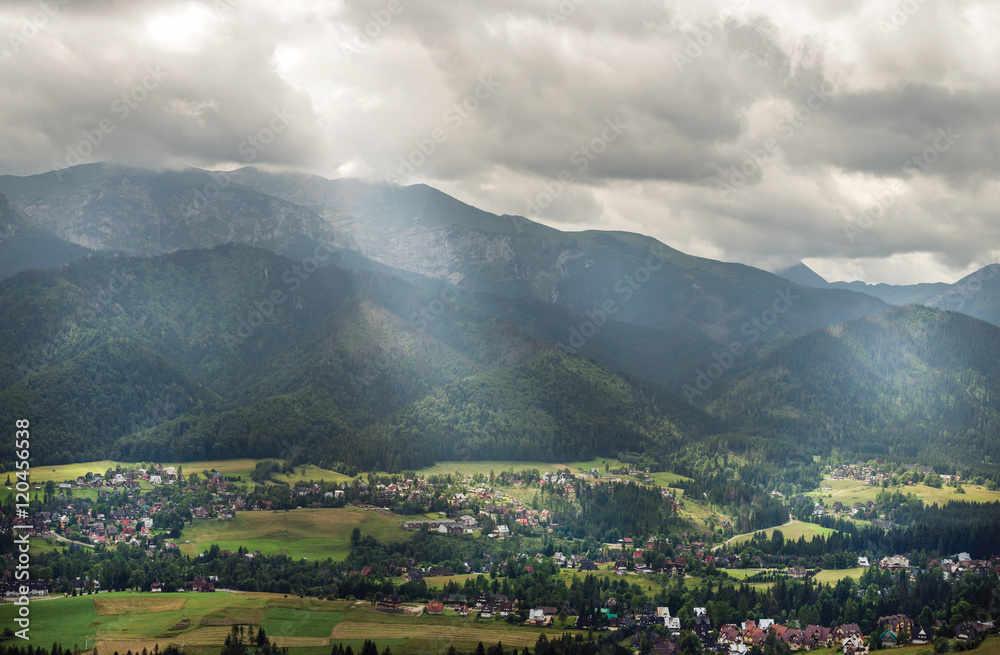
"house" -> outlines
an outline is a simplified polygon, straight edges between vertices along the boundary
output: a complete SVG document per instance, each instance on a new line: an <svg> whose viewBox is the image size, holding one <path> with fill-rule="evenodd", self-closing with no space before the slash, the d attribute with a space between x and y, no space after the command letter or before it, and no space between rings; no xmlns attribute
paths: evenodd
<svg viewBox="0 0 1000 655"><path fill-rule="evenodd" d="M845 655L858 655L867 652L862 638L858 635L852 635L843 641L842 647Z"/></svg>
<svg viewBox="0 0 1000 655"><path fill-rule="evenodd" d="M155 582L151 584L150 592L155 593L161 593L163 590L163 584L159 582Z"/></svg>
<svg viewBox="0 0 1000 655"><path fill-rule="evenodd" d="M859 556L857 562L858 566L861 567L869 567L870 565L868 558L863 556Z"/></svg>
<svg viewBox="0 0 1000 655"><path fill-rule="evenodd" d="M890 629L886 629L880 636L880 643L883 648L891 648L896 646L898 641L897 633Z"/></svg>
<svg viewBox="0 0 1000 655"><path fill-rule="evenodd" d="M805 634L805 643L809 648L824 647L828 647L832 645L833 641L832 629L814 625L809 625L804 632Z"/></svg>
<svg viewBox="0 0 1000 655"><path fill-rule="evenodd" d="M680 651L679 645L677 641L671 637L669 637L655 643L652 651L653 655L677 655Z"/></svg>
<svg viewBox="0 0 1000 655"><path fill-rule="evenodd" d="M863 638L860 628L856 623L835 626L833 630L833 637L834 641L842 644L847 639L853 637Z"/></svg>
<svg viewBox="0 0 1000 655"><path fill-rule="evenodd" d="M493 608L489 605L485 605L480 611L479 617L484 619L493 617Z"/></svg>
<svg viewBox="0 0 1000 655"><path fill-rule="evenodd" d="M705 608L699 608L694 608L695 620L693 631L701 639L703 648L708 649L714 648L716 642L712 639L711 632L711 622L708 616Z"/></svg>
<svg viewBox="0 0 1000 655"><path fill-rule="evenodd" d="M215 592L215 584L199 576L193 579L189 584L190 590L194 592Z"/></svg>
<svg viewBox="0 0 1000 655"><path fill-rule="evenodd" d="M526 623L527 625L545 626L551 624L551 616L546 616L544 610L541 608L535 608L533 609L529 609L529 614Z"/></svg>
<svg viewBox="0 0 1000 655"><path fill-rule="evenodd" d="M808 643L804 632L796 629L787 629L781 636L782 641L788 644L791 650L798 650L806 647Z"/></svg>
<svg viewBox="0 0 1000 655"><path fill-rule="evenodd" d="M742 645L742 634L735 625L729 624L722 626L719 631L718 639L718 643L724 645Z"/></svg>
<svg viewBox="0 0 1000 655"><path fill-rule="evenodd" d="M444 606L443 602L434 601L430 601L427 606L427 610L428 614L443 614Z"/></svg>
<svg viewBox="0 0 1000 655"><path fill-rule="evenodd" d="M400 610L401 604L400 596L388 594L390 595L384 595L381 599L377 600L376 607L377 609L385 611L396 611Z"/></svg>
<svg viewBox="0 0 1000 655"><path fill-rule="evenodd" d="M806 569L801 566L793 566L788 568L788 576L792 578L799 579L806 577Z"/></svg>
<svg viewBox="0 0 1000 655"><path fill-rule="evenodd" d="M910 566L909 557L902 555L895 555L885 557L879 562L879 566L884 570L896 571L905 570L909 570Z"/></svg>
<svg viewBox="0 0 1000 655"><path fill-rule="evenodd" d="M680 618L671 616L670 611L668 607L657 607L656 612L656 617L663 620L663 625L673 631L680 631Z"/></svg>
<svg viewBox="0 0 1000 655"><path fill-rule="evenodd" d="M977 621L965 621L956 626L953 632L955 639L965 641L974 640L978 638L985 632L986 628L984 624Z"/></svg>
<svg viewBox="0 0 1000 655"><path fill-rule="evenodd" d="M469 612L467 605L462 605L458 610L459 617L460 616L468 616Z"/></svg>
<svg viewBox="0 0 1000 655"><path fill-rule="evenodd" d="M917 644L926 644L933 641L933 630L928 629L921 627L915 626L915 631L912 636L912 643Z"/></svg>
<svg viewBox="0 0 1000 655"><path fill-rule="evenodd" d="M914 630L914 623L907 615L898 614L880 617L877 624L880 629L887 628L891 629L898 640L899 633L905 630L908 634L912 635Z"/></svg>

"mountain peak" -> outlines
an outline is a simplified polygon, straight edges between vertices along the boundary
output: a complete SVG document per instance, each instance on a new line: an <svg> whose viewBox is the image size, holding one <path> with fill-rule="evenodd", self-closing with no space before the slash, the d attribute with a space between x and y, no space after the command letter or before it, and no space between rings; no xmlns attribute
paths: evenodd
<svg viewBox="0 0 1000 655"><path fill-rule="evenodd" d="M808 266L801 262L795 265L775 271L775 274L799 285L821 288L825 288L829 285L828 281L808 267Z"/></svg>

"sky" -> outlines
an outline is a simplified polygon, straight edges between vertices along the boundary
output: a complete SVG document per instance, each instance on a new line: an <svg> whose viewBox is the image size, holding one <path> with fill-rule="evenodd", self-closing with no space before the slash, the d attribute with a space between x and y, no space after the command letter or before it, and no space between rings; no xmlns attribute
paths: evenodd
<svg viewBox="0 0 1000 655"><path fill-rule="evenodd" d="M104 161L149 167L231 169L246 165L404 184L427 183L489 212L524 215L563 230L612 229L644 233L688 253L775 270L802 260L829 280L901 283L954 280L1000 258L1000 38L1000 3L967 0L653 1L593 0L371 0L342 2L238 0L3 0L0 14L0 174L28 175L83 162Z"/></svg>

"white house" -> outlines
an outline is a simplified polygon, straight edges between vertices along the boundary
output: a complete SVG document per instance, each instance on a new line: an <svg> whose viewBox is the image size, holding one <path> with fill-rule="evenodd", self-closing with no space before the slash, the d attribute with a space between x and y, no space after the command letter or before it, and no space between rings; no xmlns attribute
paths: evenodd
<svg viewBox="0 0 1000 655"><path fill-rule="evenodd" d="M656 616L663 619L665 627L671 630L679 631L681 626L679 617L672 617L668 607L658 607L656 611Z"/></svg>

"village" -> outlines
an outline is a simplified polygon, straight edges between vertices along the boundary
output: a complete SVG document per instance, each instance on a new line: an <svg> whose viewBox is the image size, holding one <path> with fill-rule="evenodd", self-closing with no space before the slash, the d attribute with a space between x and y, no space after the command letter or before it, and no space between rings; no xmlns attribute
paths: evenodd
<svg viewBox="0 0 1000 655"><path fill-rule="evenodd" d="M334 511L348 509L396 517L399 533L428 533L440 538L467 538L500 544L515 539L552 539L559 527L550 510L538 504L538 489L572 502L584 477L588 484L638 484L645 472L631 467L616 471L506 473L455 477L371 474L346 481L276 483L263 476L224 475L214 470L184 473L181 467L153 465L92 471L61 483L47 482L34 489L47 508L18 523L29 524L32 537L57 540L60 546L76 545L110 549L122 546L143 550L150 558L176 556L191 526L225 524L245 513L281 514L308 509ZM660 585L712 577L749 584L811 579L823 565L747 550L714 547L699 534L680 541L661 537L625 537L584 547L579 541L563 541L568 548L501 558L483 552L481 564L410 560L404 564L362 563L342 575L402 585L424 585L429 578L435 581L422 601L392 593L368 594L375 610L406 615L452 615L476 621L493 620L544 628L610 632L627 629L637 647L645 636L659 655L679 653L684 635L695 634L702 650L741 655L766 644L783 643L790 651L833 647L849 655L867 653L869 649L928 643L939 637L972 643L994 628L992 623L970 620L951 625L937 618L930 626L903 615L884 615L864 634L857 623L826 625L759 619L718 624L707 607L672 609L647 600L635 604L612 592L593 613L578 612L566 606L527 604L496 588L476 591L468 577L528 575L610 576L629 588L646 579ZM908 577L911 582L932 571L946 581L1000 573L1000 556L985 561L963 553L911 563L910 553L858 558L850 563ZM99 575L28 580L30 596L97 594L111 590ZM192 568L190 576L173 584L148 579L142 590L153 592L212 592L233 586L205 569ZM260 549L215 548L217 560L264 558ZM0 596L9 599L25 592L6 566ZM672 490L659 487L663 502L675 512L684 503ZM871 502L866 511L878 517L879 506ZM209 554L197 551L195 561ZM867 479L871 471L856 472Z"/></svg>

